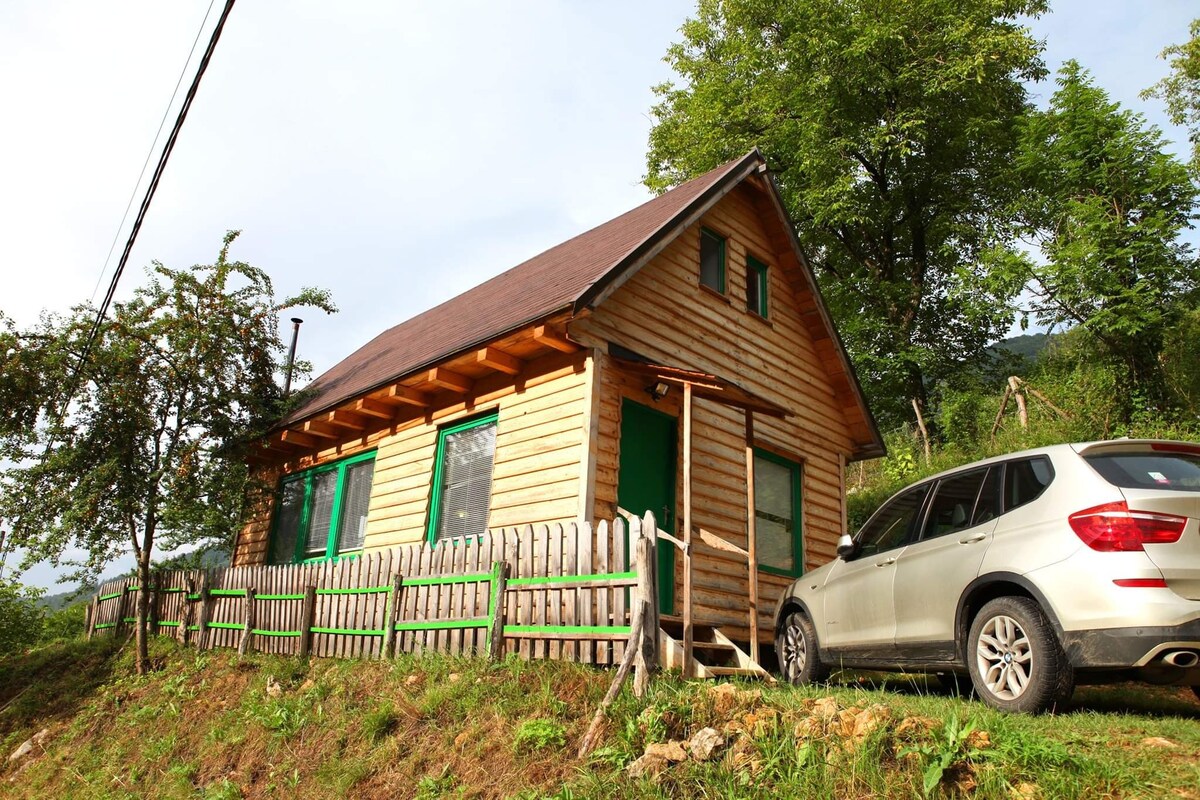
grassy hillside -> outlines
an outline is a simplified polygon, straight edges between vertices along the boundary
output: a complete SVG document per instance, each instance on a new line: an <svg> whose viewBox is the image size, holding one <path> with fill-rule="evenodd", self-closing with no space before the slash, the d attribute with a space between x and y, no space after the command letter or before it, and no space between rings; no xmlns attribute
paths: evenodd
<svg viewBox="0 0 1200 800"><path fill-rule="evenodd" d="M687 684L673 677L658 678L644 702L622 693L597 751L581 762L575 748L612 674L568 664L401 658L394 662L311 661L255 656L240 663L232 652L195 653L162 639L153 646L159 670L145 678L130 677L130 655L111 640L71 644L0 662L1 798L254 798L395 797L436 798L921 797L928 778L932 796L972 795L979 798L1200 797L1200 707L1189 692L1119 688L1080 690L1075 706L1058 716L1014 717L995 714L976 702L933 693L923 679L900 680L884 691L849 677L827 689L770 688L757 684ZM651 744L688 739L709 726L725 740L708 761L669 761L686 753L677 747L658 748L668 759L643 759L644 777L632 777L628 768ZM43 728L47 731L28 755L12 763L6 756Z"/></svg>

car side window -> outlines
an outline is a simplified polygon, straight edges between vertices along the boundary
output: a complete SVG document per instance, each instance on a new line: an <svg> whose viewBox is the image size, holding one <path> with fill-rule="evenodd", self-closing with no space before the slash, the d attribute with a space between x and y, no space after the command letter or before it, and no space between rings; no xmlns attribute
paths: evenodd
<svg viewBox="0 0 1200 800"><path fill-rule="evenodd" d="M994 465L988 471L978 498L971 521L972 526L981 524L999 516L1001 512L1000 484L1004 469L1003 465Z"/></svg>
<svg viewBox="0 0 1200 800"><path fill-rule="evenodd" d="M1053 471L1049 461L1045 456L1009 462L1005 465L1004 494L1005 501L1004 508L1006 512L1033 501L1043 492L1053 478Z"/></svg>
<svg viewBox="0 0 1200 800"><path fill-rule="evenodd" d="M929 486L925 485L906 491L895 498L883 507L869 520L860 533L858 539L859 555L870 555L892 549L905 543L914 527L914 523L923 505Z"/></svg>
<svg viewBox="0 0 1200 800"><path fill-rule="evenodd" d="M945 478L938 482L920 538L925 540L964 530L972 526L972 516L979 494L987 473L987 469L979 469Z"/></svg>

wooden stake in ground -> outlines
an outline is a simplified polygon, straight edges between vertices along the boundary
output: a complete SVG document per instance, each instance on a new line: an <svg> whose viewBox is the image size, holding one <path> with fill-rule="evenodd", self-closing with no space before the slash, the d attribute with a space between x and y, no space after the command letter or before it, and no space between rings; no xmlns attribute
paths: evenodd
<svg viewBox="0 0 1200 800"><path fill-rule="evenodd" d="M629 673L635 656L639 649L639 644L645 619L650 613L643 598L640 603L641 607L633 617L629 641L625 654L614 680L596 712L580 744L577 756L582 759L594 748L602 725L606 710L612 705Z"/></svg>

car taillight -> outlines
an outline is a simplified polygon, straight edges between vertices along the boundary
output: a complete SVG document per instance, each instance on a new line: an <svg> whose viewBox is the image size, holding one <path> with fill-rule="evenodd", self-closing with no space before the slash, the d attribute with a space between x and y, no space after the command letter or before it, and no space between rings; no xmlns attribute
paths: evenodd
<svg viewBox="0 0 1200 800"><path fill-rule="evenodd" d="M1187 517L1144 511L1130 510L1124 500L1097 506L1077 512L1069 516L1069 524L1082 541L1094 550L1106 552L1127 551L1142 551L1144 544L1172 543L1178 541L1187 523Z"/></svg>

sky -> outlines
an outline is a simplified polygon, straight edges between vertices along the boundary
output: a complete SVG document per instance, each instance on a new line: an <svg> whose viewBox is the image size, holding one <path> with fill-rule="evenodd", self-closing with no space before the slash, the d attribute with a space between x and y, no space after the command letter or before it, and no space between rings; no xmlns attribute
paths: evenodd
<svg viewBox="0 0 1200 800"><path fill-rule="evenodd" d="M695 4L681 0L542 0L439 3L293 0L243 0L234 7L122 278L118 299L129 296L153 259L175 267L213 262L225 230L242 230L230 254L268 271L280 297L310 285L331 290L338 315L303 309L299 353L321 373L381 331L650 198L642 184L654 86L672 77L662 58ZM23 325L103 295L133 218L120 225L148 157L161 120L175 118L169 99L182 73L185 90L223 2L148 0L5 0L0 9L0 310ZM1160 50L1185 39L1195 0L1057 0L1052 13L1031 23L1051 70L1074 56L1115 99L1161 126L1183 154L1186 136L1168 125L1159 103L1137 95L1166 74ZM56 573L43 564L24 573L27 583L50 586ZM1035 101L1045 105L1054 85L1033 87Z"/></svg>

